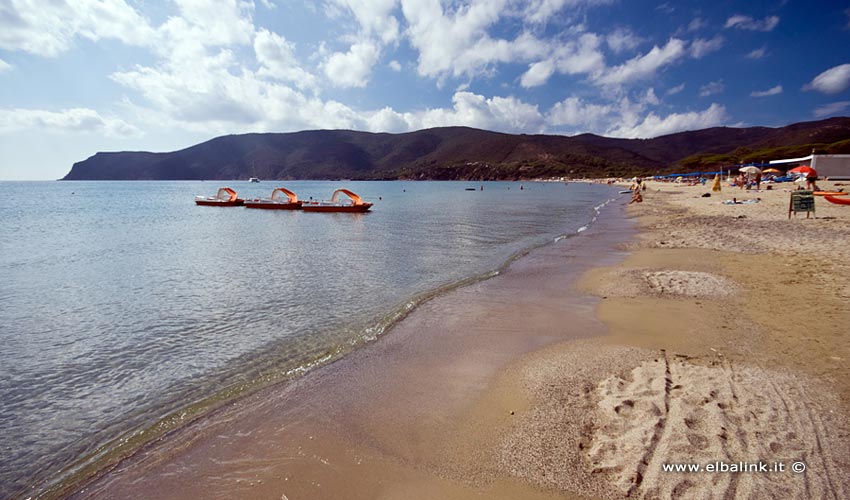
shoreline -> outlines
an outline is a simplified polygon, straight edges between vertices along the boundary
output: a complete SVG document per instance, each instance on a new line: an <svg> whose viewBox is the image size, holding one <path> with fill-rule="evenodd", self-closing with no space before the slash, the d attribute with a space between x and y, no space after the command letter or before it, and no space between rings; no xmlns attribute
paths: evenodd
<svg viewBox="0 0 850 500"><path fill-rule="evenodd" d="M261 463L285 450L265 447L265 455L255 451L266 445L246 435L283 433L275 441L288 444L287 469L302 468L301 477L308 477L313 461L298 454L317 447L329 455L344 458L347 450L358 450L343 470L324 464L331 476L358 481L364 456L416 484L424 484L452 494L477 492L457 478L478 474L483 478L500 476L498 491L534 494L537 490L498 472L498 463L478 468L483 460L462 460L461 455L474 454L483 441L494 450L496 433L478 432L471 423L483 419L500 429L522 405L513 390L488 392L501 368L526 353L564 339L602 333L592 313L595 300L573 290L580 271L617 257L610 254L610 235L600 235L602 226L611 224L632 225L625 217L603 217L578 237L564 239L537 248L513 261L502 273L490 279L458 288L422 304L378 341L277 389L264 391L178 433L162 443L143 451L77 494L87 498L150 495L152 483L132 491L120 489L137 480L161 480L162 467L196 471L197 464L208 462L222 444L242 446L247 439L253 444L235 454ZM184 489L205 487L182 476L180 483L157 488L156 496L205 496L209 491ZM246 481L206 486L218 492L230 487L233 494L244 498ZM364 480L364 493L386 478L381 474ZM491 406L513 406L491 419ZM299 484L300 498L318 479ZM561 311L566 299L579 313ZM252 492L269 491L253 482ZM266 477L261 484L274 485L275 477ZM577 246L596 248L586 251L571 252ZM574 320L555 327L558 318ZM315 489L313 497L330 495ZM536 319L527 317L528 309L534 310ZM219 443L214 436L231 436ZM207 470L203 476L224 474ZM607 207L611 211L621 211L620 207Z"/></svg>
<svg viewBox="0 0 850 500"><path fill-rule="evenodd" d="M785 221L787 192L763 193L763 204L728 207L698 196L708 189L650 184L644 203L629 207L629 218L638 218L639 233L628 241L608 242L607 253L586 268L568 289L553 287L549 314L569 296L584 312L571 326L586 333L542 341L503 330L504 319L486 324L494 306L513 307L513 320L534 323L539 336L560 328L540 305L542 300L522 301L530 286L546 283L549 245L515 262L503 276L453 291L416 310L381 341L270 394L253 397L168 441L168 449L147 450L71 498L226 496L245 498L319 498L342 495L349 498L621 498L639 496L722 498L845 498L850 490L844 471L850 463L850 398L846 325L850 315L844 306L848 261L841 262L840 235L850 234L848 216L830 207L824 219ZM810 466L804 474L661 474L662 463L726 461L790 461L802 459ZM482 296L482 287L502 298L470 313L457 295ZM478 343L459 342L449 333L477 327ZM798 297L814 298L804 311L793 306ZM810 324L810 311L816 307L825 323ZM482 343L482 332L500 332L498 337ZM513 288L501 286L511 277L517 280ZM430 338L416 338L427 326Z"/></svg>
<svg viewBox="0 0 850 500"><path fill-rule="evenodd" d="M132 431L119 437L103 446L100 445L87 447L86 451L90 450L94 450L94 454L100 454L113 443L119 443L120 447L115 454L108 457L108 460L99 460L95 463L93 468L86 469L85 472L96 469L100 470L105 462L114 462L113 458L116 456L122 458L128 454L126 450L139 448L142 441L150 440L152 435L156 435L163 432L168 435L174 428L184 425L186 421L193 420L198 415L204 413L211 406L217 406L221 404L223 399L229 401L233 399L232 393L241 390L242 382L238 380L239 385L234 392L229 390L230 385L224 384L219 384L213 389L224 388L220 391L215 391L211 397L190 398L185 398L173 397L172 401L182 401L186 402L173 410L175 411L169 411L167 416L154 425L143 427L137 427ZM422 294L427 296L421 300L428 300L428 296L438 294L444 292L445 290L468 284L486 276L478 275L471 278L465 279L439 288L437 291L425 292ZM384 321L387 317L380 318L380 324L373 325L361 328L365 335L374 336L376 329L380 330L390 323L394 323L396 319L391 319ZM552 241L549 235L531 242L535 245L540 244L547 244ZM88 461L78 460L84 454L78 454L73 456L77 459L72 465L75 469L79 464L88 465ZM487 276L491 273L491 269L501 270L506 264L493 259L491 263L500 266L488 269ZM389 316L398 316L398 313L406 313L406 304L400 303L398 309ZM314 359L324 362L329 358L325 355L327 351L323 352L319 351ZM522 254L530 250L524 249L510 257L506 262L512 261ZM262 378L261 385L265 385L267 381L264 371L261 376L255 377L251 377L252 380ZM26 489L28 490L21 489L18 493L23 497L36 489ZM54 481L58 475L50 475L46 473L37 478L45 477ZM572 234L572 229L568 228L569 224L565 224L563 228L562 232ZM48 488L46 496L60 496ZM594 213L590 208L591 204L585 204L588 214ZM220 376L219 380L231 380L235 378ZM251 366L266 366L256 362ZM61 488L65 486L65 483L60 483ZM239 370L230 370L235 374ZM556 234L550 236L556 236L560 237L562 235ZM221 397L218 396L223 393L226 394ZM167 412L160 412L161 416ZM164 422L167 425L159 425ZM591 216L587 215L588 221ZM419 295L415 296L418 300ZM126 442L127 446L123 446Z"/></svg>

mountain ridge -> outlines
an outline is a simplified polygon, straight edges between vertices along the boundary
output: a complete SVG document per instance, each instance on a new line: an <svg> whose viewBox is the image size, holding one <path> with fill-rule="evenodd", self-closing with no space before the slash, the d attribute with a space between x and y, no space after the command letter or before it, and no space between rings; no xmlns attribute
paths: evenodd
<svg viewBox="0 0 850 500"><path fill-rule="evenodd" d="M817 121L796 123L783 127L715 127L666 135L650 139L625 139L586 134L571 136L535 134L510 134L466 127L441 127L397 134L364 132L349 130L316 130L282 133L255 133L221 136L177 151L158 153L141 151L99 152L88 159L75 163L63 180L228 180L255 177L266 179L431 179L440 180L483 179L522 179L557 176L598 177L667 173L678 170L689 171L758 156L759 152L795 151L813 147L835 152L850 152L850 117L838 117Z"/></svg>

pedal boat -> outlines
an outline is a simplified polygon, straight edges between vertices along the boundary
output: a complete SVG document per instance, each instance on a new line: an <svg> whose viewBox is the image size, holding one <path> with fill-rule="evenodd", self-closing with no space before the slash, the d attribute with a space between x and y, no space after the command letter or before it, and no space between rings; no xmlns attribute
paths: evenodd
<svg viewBox="0 0 850 500"><path fill-rule="evenodd" d="M247 208L287 210L296 210L300 209L302 205L302 201L298 199L297 195L285 188L279 187L272 192L271 198L255 199L246 199L243 205Z"/></svg>
<svg viewBox="0 0 850 500"><path fill-rule="evenodd" d="M369 211L373 204L368 202L364 202L358 195L346 189L337 189L333 194L330 201L313 201L305 202L301 205L302 211L315 212L336 212L361 213ZM347 196L349 200L339 200L339 193Z"/></svg>
<svg viewBox="0 0 850 500"><path fill-rule="evenodd" d="M823 197L828 201L834 204L841 205L850 205L850 198L846 197L842 197L830 195L827 195Z"/></svg>
<svg viewBox="0 0 850 500"><path fill-rule="evenodd" d="M236 191L228 187L222 187L217 192L216 196L212 197L196 196L195 201L196 205L209 206L242 206L245 200L238 198Z"/></svg>

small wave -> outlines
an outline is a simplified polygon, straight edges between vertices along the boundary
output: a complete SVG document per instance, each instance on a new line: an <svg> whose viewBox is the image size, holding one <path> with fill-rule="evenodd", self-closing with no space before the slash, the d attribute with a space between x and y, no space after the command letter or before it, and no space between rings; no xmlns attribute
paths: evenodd
<svg viewBox="0 0 850 500"><path fill-rule="evenodd" d="M578 228L576 232L576 233L580 233L586 230L587 230L588 226L583 226L579 228Z"/></svg>

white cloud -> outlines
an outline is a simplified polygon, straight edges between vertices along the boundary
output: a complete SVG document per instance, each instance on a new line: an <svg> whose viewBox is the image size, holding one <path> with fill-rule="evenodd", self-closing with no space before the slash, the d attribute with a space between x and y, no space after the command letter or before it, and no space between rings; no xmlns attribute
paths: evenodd
<svg viewBox="0 0 850 500"><path fill-rule="evenodd" d="M660 101L656 95L653 88L649 88L643 97L642 102L651 105L659 105Z"/></svg>
<svg viewBox="0 0 850 500"><path fill-rule="evenodd" d="M545 84L555 71L555 65L553 60L546 60L544 61L540 61L529 65L529 69L521 76L520 82L523 87L528 88L539 86Z"/></svg>
<svg viewBox="0 0 850 500"><path fill-rule="evenodd" d="M815 117L820 118L844 112L844 110L850 108L850 101L841 101L827 104L819 107L815 109L813 113Z"/></svg>
<svg viewBox="0 0 850 500"><path fill-rule="evenodd" d="M508 132L543 132L545 121L537 106L526 103L513 97L502 97L496 96L489 98L469 92L458 92L453 95L453 106L450 110L445 108L433 109L418 113L407 115L410 128L414 130L418 129L445 126L461 125L491 130L498 130Z"/></svg>
<svg viewBox="0 0 850 500"><path fill-rule="evenodd" d="M675 7L668 2L665 2L655 7L655 11L656 10L665 14L671 14L676 11Z"/></svg>
<svg viewBox="0 0 850 500"><path fill-rule="evenodd" d="M527 32L522 32L512 40L492 38L487 30L501 19L505 10L509 7L508 0L473 0L469 3L457 6L455 12L445 13L440 0L401 0L402 10L408 24L406 34L411 44L419 53L417 70L420 75L443 79L448 76L458 77L463 76L473 77L488 72L492 63L527 62L541 58L550 53L553 47Z"/></svg>
<svg viewBox="0 0 850 500"><path fill-rule="evenodd" d="M551 49L549 58L529 65L529 69L522 75L520 82L522 86L528 88L543 85L554 72L565 74L598 74L605 66L603 54L599 51L602 40L600 36L590 33L584 33L576 40L563 43Z"/></svg>
<svg viewBox="0 0 850 500"><path fill-rule="evenodd" d="M698 17L692 20L687 27L687 31L691 32L696 31L708 26L708 22Z"/></svg>
<svg viewBox="0 0 850 500"><path fill-rule="evenodd" d="M752 59L760 59L766 56L767 54L767 50L765 47L761 47L761 48L753 50L746 55L747 58Z"/></svg>
<svg viewBox="0 0 850 500"><path fill-rule="evenodd" d="M338 102L315 97L319 90L319 80L299 64L293 44L280 35L265 29L255 30L252 18L253 3L240 0L180 0L179 15L170 17L158 28L159 42L155 50L157 62L114 72L109 78L121 85L140 94L145 102L134 103L128 100L125 111L136 115L138 121L163 129L179 129L207 134L223 134L276 130L296 130L308 128L340 128L365 129L368 123L365 116ZM322 67L337 85L364 85L378 52L376 46L367 41L354 44L348 53L333 54L327 57ZM245 61L246 46L253 50L254 58ZM303 94L305 90L313 91L313 98ZM256 70L251 69L255 60Z"/></svg>
<svg viewBox="0 0 850 500"><path fill-rule="evenodd" d="M151 45L156 39L156 34L147 20L123 0L76 0L72 2L36 2L21 0L4 1L4 6L0 8L0 49L9 50L19 50L46 57L54 57L70 48L76 38L80 37L94 41L106 38L116 39L127 44L139 46Z"/></svg>
<svg viewBox="0 0 850 500"><path fill-rule="evenodd" d="M611 136L629 138L650 138L684 131L701 129L723 125L728 119L724 106L715 103L702 112L673 113L662 118L654 113L650 113L639 123L633 126L624 126L611 131Z"/></svg>
<svg viewBox="0 0 850 500"><path fill-rule="evenodd" d="M402 68L401 64L396 60L393 60L388 63L388 67L394 71L396 72L400 72Z"/></svg>
<svg viewBox="0 0 850 500"><path fill-rule="evenodd" d="M397 8L397 0L329 0L354 16L362 30L362 35L366 37L376 35L385 43L390 43L396 41L399 35L399 22L391 13Z"/></svg>
<svg viewBox="0 0 850 500"><path fill-rule="evenodd" d="M827 94L835 94L843 91L850 87L850 64L842 64L829 69L816 76L811 82L804 86L804 90L815 90Z"/></svg>
<svg viewBox="0 0 850 500"><path fill-rule="evenodd" d="M752 97L763 97L777 95L783 93L783 88L781 85L777 85L769 89L762 91L753 91L751 94Z"/></svg>
<svg viewBox="0 0 850 500"><path fill-rule="evenodd" d="M357 87L365 87L369 80L372 68L378 60L380 54L378 46L371 41L365 40L352 45L347 53L338 52L331 54L323 65L325 73L333 86L344 88Z"/></svg>
<svg viewBox="0 0 850 500"><path fill-rule="evenodd" d="M639 138L648 138L678 132L720 125L727 120L725 108L718 104L713 104L704 111L698 112L674 113L664 116L651 112L647 113L647 106L656 104L658 100L651 89L636 102L624 97L617 102L601 103L591 103L576 97L570 97L554 105L546 115L548 125L552 127L566 127L575 132L590 132L612 137Z"/></svg>
<svg viewBox="0 0 850 500"><path fill-rule="evenodd" d="M577 129L598 130L600 123L610 121L610 116L615 110L614 106L608 104L604 105L586 102L579 98L575 97L570 97L555 104L547 114L547 123L552 126L565 126Z"/></svg>
<svg viewBox="0 0 850 500"><path fill-rule="evenodd" d="M685 84L683 83L679 85L671 88L666 91L666 95L674 95L679 93L684 90L685 86Z"/></svg>
<svg viewBox="0 0 850 500"><path fill-rule="evenodd" d="M627 29L620 28L609 34L604 38L610 50L616 53L633 50L641 43L642 39L634 34L634 33Z"/></svg>
<svg viewBox="0 0 850 500"><path fill-rule="evenodd" d="M702 97L706 97L717 94L721 93L725 90L725 86L721 80L710 82L700 87L699 96Z"/></svg>
<svg viewBox="0 0 850 500"><path fill-rule="evenodd" d="M0 73L11 70L12 66L6 62L4 60L0 59Z"/></svg>
<svg viewBox="0 0 850 500"><path fill-rule="evenodd" d="M317 84L315 76L300 67L295 54L295 45L282 37L265 29L261 29L256 34L254 41L254 49L257 61L260 67L257 75L270 77L291 82L301 89L309 88L314 89Z"/></svg>
<svg viewBox="0 0 850 500"><path fill-rule="evenodd" d="M724 28L733 28L755 31L770 32L778 25L780 18L776 16L769 16L761 20L757 20L752 17L738 14L739 15L734 15L727 19Z"/></svg>
<svg viewBox="0 0 850 500"><path fill-rule="evenodd" d="M662 48L655 46L646 54L632 59L621 65L606 70L599 77L595 78L596 82L606 85L620 85L634 80L650 78L661 68L675 62L685 54L685 43L681 40L673 38L669 40L667 44Z"/></svg>
<svg viewBox="0 0 850 500"><path fill-rule="evenodd" d="M693 58L699 59L712 52L719 50L724 45L724 39L719 35L707 40L700 38L693 41L690 48L690 53Z"/></svg>
<svg viewBox="0 0 850 500"><path fill-rule="evenodd" d="M160 54L173 60L193 59L199 56L205 48L235 45L250 45L254 38L254 27L252 17L253 3L248 4L239 0L177 0L180 16L170 17L158 30L165 39L156 46Z"/></svg>
<svg viewBox="0 0 850 500"><path fill-rule="evenodd" d="M613 3L613 0L531 0L528 4L522 6L523 14L523 18L526 22L534 24L544 24L550 22L553 16L568 7L574 9L580 6L585 5L591 6L596 5L601 5Z"/></svg>
<svg viewBox="0 0 850 500"><path fill-rule="evenodd" d="M140 130L117 117L104 117L94 110L86 108L75 108L65 109L57 112L37 109L30 109L15 108L11 109L0 109L0 132L7 133L30 129L46 132L73 133L93 133L116 137L141 135Z"/></svg>
<svg viewBox="0 0 850 500"><path fill-rule="evenodd" d="M405 116L405 114L399 113L389 107L386 107L372 114L367 118L368 130L374 132L378 132L399 133L408 131L411 128L408 120L412 120L411 115Z"/></svg>

